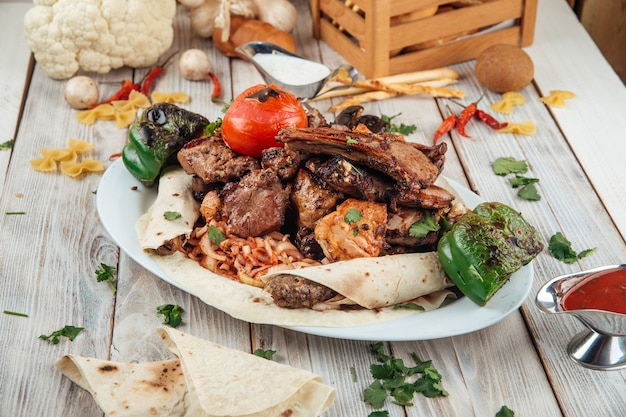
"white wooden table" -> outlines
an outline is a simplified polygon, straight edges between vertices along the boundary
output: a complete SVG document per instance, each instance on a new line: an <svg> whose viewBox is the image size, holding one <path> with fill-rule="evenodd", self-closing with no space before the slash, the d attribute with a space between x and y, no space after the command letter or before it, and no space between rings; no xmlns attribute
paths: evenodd
<svg viewBox="0 0 626 417"><path fill-rule="evenodd" d="M370 382L369 365L375 362L367 342L318 337L266 325L252 325L234 319L159 279L132 261L108 236L99 220L94 199L101 175L93 174L77 179L34 171L29 164L40 148L65 147L70 136L94 143L93 157L109 165L108 156L120 151L126 140L126 131L104 121L87 127L78 123L63 98L64 82L51 80L37 65L32 69L20 22L30 2L0 2L0 142L16 137L12 151L0 151L0 248L0 309L28 314L28 318L2 314L0 326L0 416L49 416L82 417L102 415L91 396L61 375L52 364L65 353L124 361L159 360L169 355L153 331L162 321L155 314L155 305L179 303L186 312L181 330L247 352L259 347L278 351L274 360L317 373L338 390L337 400L326 416L367 416L372 410L363 400L363 390ZM472 125L473 141L452 134L444 175L465 184L486 199L516 206L537 227L545 241L560 230L578 250L597 247L596 253L569 266L544 251L533 264L535 276L532 293L519 310L495 325L470 334L429 341L388 343L388 347L395 356L409 358L410 352L432 359L450 396L431 399L416 396L414 407L387 406L391 416L493 416L505 404L520 416L616 416L626 414L626 371L593 371L575 364L566 354L566 344L583 326L569 317L544 315L534 304L534 294L549 278L583 269L626 262L626 186L624 164L626 149L626 89L592 42L564 0L540 0L534 44L526 49L535 63L535 82L522 91L528 103L516 109L513 121L534 120L538 131L532 136L494 134L482 126ZM432 134L449 111L444 101L423 97L404 97L365 105L368 113L392 115L400 113L399 121L419 126L409 140L431 143ZM226 100L263 79L249 63L224 58L206 41L192 36L182 8L176 21L176 51L198 46L208 52L223 85ZM502 155L528 160L531 176L539 178L540 201L522 201L502 178L493 174L491 162ZM188 91L193 100L187 107L213 120L221 114L221 107L210 102L211 84L186 82L171 65L157 83L158 91ZM307 1L295 0L300 12L296 35L299 53L332 66L346 63L342 57L323 43L311 38L311 21ZM454 65L462 77L456 87L465 91L468 99L479 97L482 92L473 75L473 61ZM55 346L37 338L68 324L86 328L72 343L65 339ZM117 266L117 294L95 280L94 271L100 263ZM558 89L577 93L562 109L545 107L538 98ZM98 82L128 78L142 79L145 70L121 69L95 78ZM500 97L489 92L483 102L494 103ZM318 102L318 109L326 111L330 100ZM24 215L4 215L18 210Z"/></svg>

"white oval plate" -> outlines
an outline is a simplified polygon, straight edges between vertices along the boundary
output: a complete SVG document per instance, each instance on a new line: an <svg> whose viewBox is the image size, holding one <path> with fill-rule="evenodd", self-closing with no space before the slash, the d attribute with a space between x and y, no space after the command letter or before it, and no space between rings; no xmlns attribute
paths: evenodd
<svg viewBox="0 0 626 417"><path fill-rule="evenodd" d="M511 278L484 307L480 307L466 297L462 297L434 311L420 313L387 322L370 325L336 328L304 326L288 327L294 330L315 335L356 340L389 341L429 340L473 332L495 324L519 308L529 294L533 283L533 269L531 263L513 274ZM154 260L144 253L140 246L135 230L135 224L139 217L147 211L156 198L157 188L146 188L128 172L120 159L111 164L104 174L97 191L97 209L101 220L105 228L114 241L136 262L163 280L192 294L192 292L177 284L164 272ZM448 180L469 207L474 207L483 201L479 196L452 180Z"/></svg>

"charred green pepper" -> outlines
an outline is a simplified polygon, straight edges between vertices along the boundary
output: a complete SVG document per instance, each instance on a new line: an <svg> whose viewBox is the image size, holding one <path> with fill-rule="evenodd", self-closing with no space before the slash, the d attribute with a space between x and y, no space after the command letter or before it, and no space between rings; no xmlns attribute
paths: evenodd
<svg viewBox="0 0 626 417"><path fill-rule="evenodd" d="M438 244L438 254L445 271L462 293L477 304L482 306L507 282L511 275L536 257L543 250L543 244L535 228L526 221L517 211L506 205L494 202L481 203L472 211L465 214L446 232L442 236Z"/></svg>
<svg viewBox="0 0 626 417"><path fill-rule="evenodd" d="M141 116L138 121L131 125L127 143L123 149L122 156L123 162L128 171L145 185L149 187L154 185L164 167L175 162L176 154L186 143L205 134L205 130L210 126L209 120L202 116L168 103L158 103L147 109Z"/></svg>

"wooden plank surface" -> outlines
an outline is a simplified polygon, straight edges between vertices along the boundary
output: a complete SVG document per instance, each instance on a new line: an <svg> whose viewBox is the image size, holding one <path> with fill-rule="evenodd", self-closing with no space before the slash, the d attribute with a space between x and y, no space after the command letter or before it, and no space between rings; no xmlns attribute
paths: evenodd
<svg viewBox="0 0 626 417"><path fill-rule="evenodd" d="M126 132L105 121L83 127L61 97L64 81L53 81L35 65L30 90L0 200L0 211L26 211L23 216L3 216L0 225L0 244L7 248L0 259L1 308L28 314L28 318L5 315L0 322L3 352L0 356L0 416L62 415L69 417L102 416L91 396L54 370L53 362L67 352L122 361L151 361L170 356L153 331L161 322L155 306L166 303L180 304L185 310L182 330L246 352L258 347L277 350L275 361L313 371L338 390L337 400L325 417L365 416L373 410L363 401L363 391L371 381L369 366L376 361L367 342L318 337L268 325L252 325L236 320L152 275L121 252L102 228L94 202L101 175L93 174L75 180L59 173L34 172L27 161L38 157L38 148L65 147L70 136L90 141L96 147L90 156L110 165L109 155L119 151L126 141ZM562 72L564 66L592 68L594 73L607 74L605 60L591 65L567 54L576 44L588 50L587 40L571 21L572 11L563 11L556 0L539 1L536 43L527 49L536 64L536 82L522 91L528 103L516 109L510 120L534 120L538 129L533 136L498 134L475 122L468 127L472 140L452 134L444 174L479 193L484 199L502 201L520 210L537 227L544 240L561 230L579 250L597 246L596 253L576 264L566 265L543 252L534 263L534 282L531 295L521 309L495 325L470 334L428 341L385 343L386 350L409 362L411 352L432 360L451 396L432 399L417 396L413 407L387 406L391 416L492 416L505 404L519 415L581 417L619 414L626 408L625 371L600 372L583 369L568 358L564 346L583 327L571 318L540 313L532 298L542 284L554 276L594 266L623 262L626 248L620 215L624 207L620 181L621 163L613 156L624 145L602 125L614 116L625 89L611 88L615 101L602 91L601 85L618 85L608 78L586 80L586 70ZM461 110L452 102L424 97L403 97L364 105L367 113L398 115L396 121L417 125L418 130L407 139L430 145L433 133L445 115ZM180 5L175 24L176 42L169 52L196 47L207 50L223 87L226 102L244 89L263 80L250 63L222 58L207 41L191 35L184 7ZM184 81L175 65L169 65L154 88L160 91L184 91L191 94L191 103L182 106L214 119L220 116L223 107L210 101L211 83ZM528 160L532 176L539 178L540 202L519 200L504 178L495 175L490 163L501 155ZM295 0L300 12L295 36L300 54L334 67L345 64L345 59L323 42L313 39L308 0ZM483 94L472 75L473 62L454 65L462 77L455 87L466 91L466 104ZM555 86L578 93L563 109L549 109L537 99ZM69 324L87 328L76 340L52 345L37 338ZM96 282L94 271L100 263L117 266L117 293L113 293L106 284ZM98 82L128 78L140 80L147 71L123 69L96 78ZM330 121L335 116L325 111L337 98L315 102ZM500 95L487 93L480 108L498 100ZM553 27L554 16L566 23ZM24 13L22 4L10 13ZM5 2L0 4L4 20ZM29 56L20 49L17 56ZM598 58L590 47L592 59Z"/></svg>

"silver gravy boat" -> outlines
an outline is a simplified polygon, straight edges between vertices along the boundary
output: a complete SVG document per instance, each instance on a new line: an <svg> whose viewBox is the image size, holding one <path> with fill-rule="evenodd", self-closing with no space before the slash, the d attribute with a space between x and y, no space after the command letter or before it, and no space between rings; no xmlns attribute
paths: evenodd
<svg viewBox="0 0 626 417"><path fill-rule="evenodd" d="M327 85L331 79L343 71L350 77L352 84L357 80L358 75L358 71L350 65L343 66L333 70L328 69L327 74L304 84L294 85L278 78L276 74L272 74L268 69L262 66L254 57L259 54L278 55L287 56L301 61L302 64L309 64L317 66L323 66L323 64L317 63L290 52L272 43L258 41L254 41L239 46L235 50L238 56L254 65L261 74L266 83L276 85L302 99L307 100L334 90L349 88L351 85L344 84L331 86Z"/></svg>
<svg viewBox="0 0 626 417"><path fill-rule="evenodd" d="M587 329L573 337L567 348L568 353L576 362L585 367L597 370L614 370L626 367L626 315L607 311L590 309L572 310L564 310L562 303L563 297L567 291L592 274L617 269L626 269L626 264L602 267L557 277L546 283L538 292L536 298L536 304L542 312L556 314L569 314L577 318Z"/></svg>

